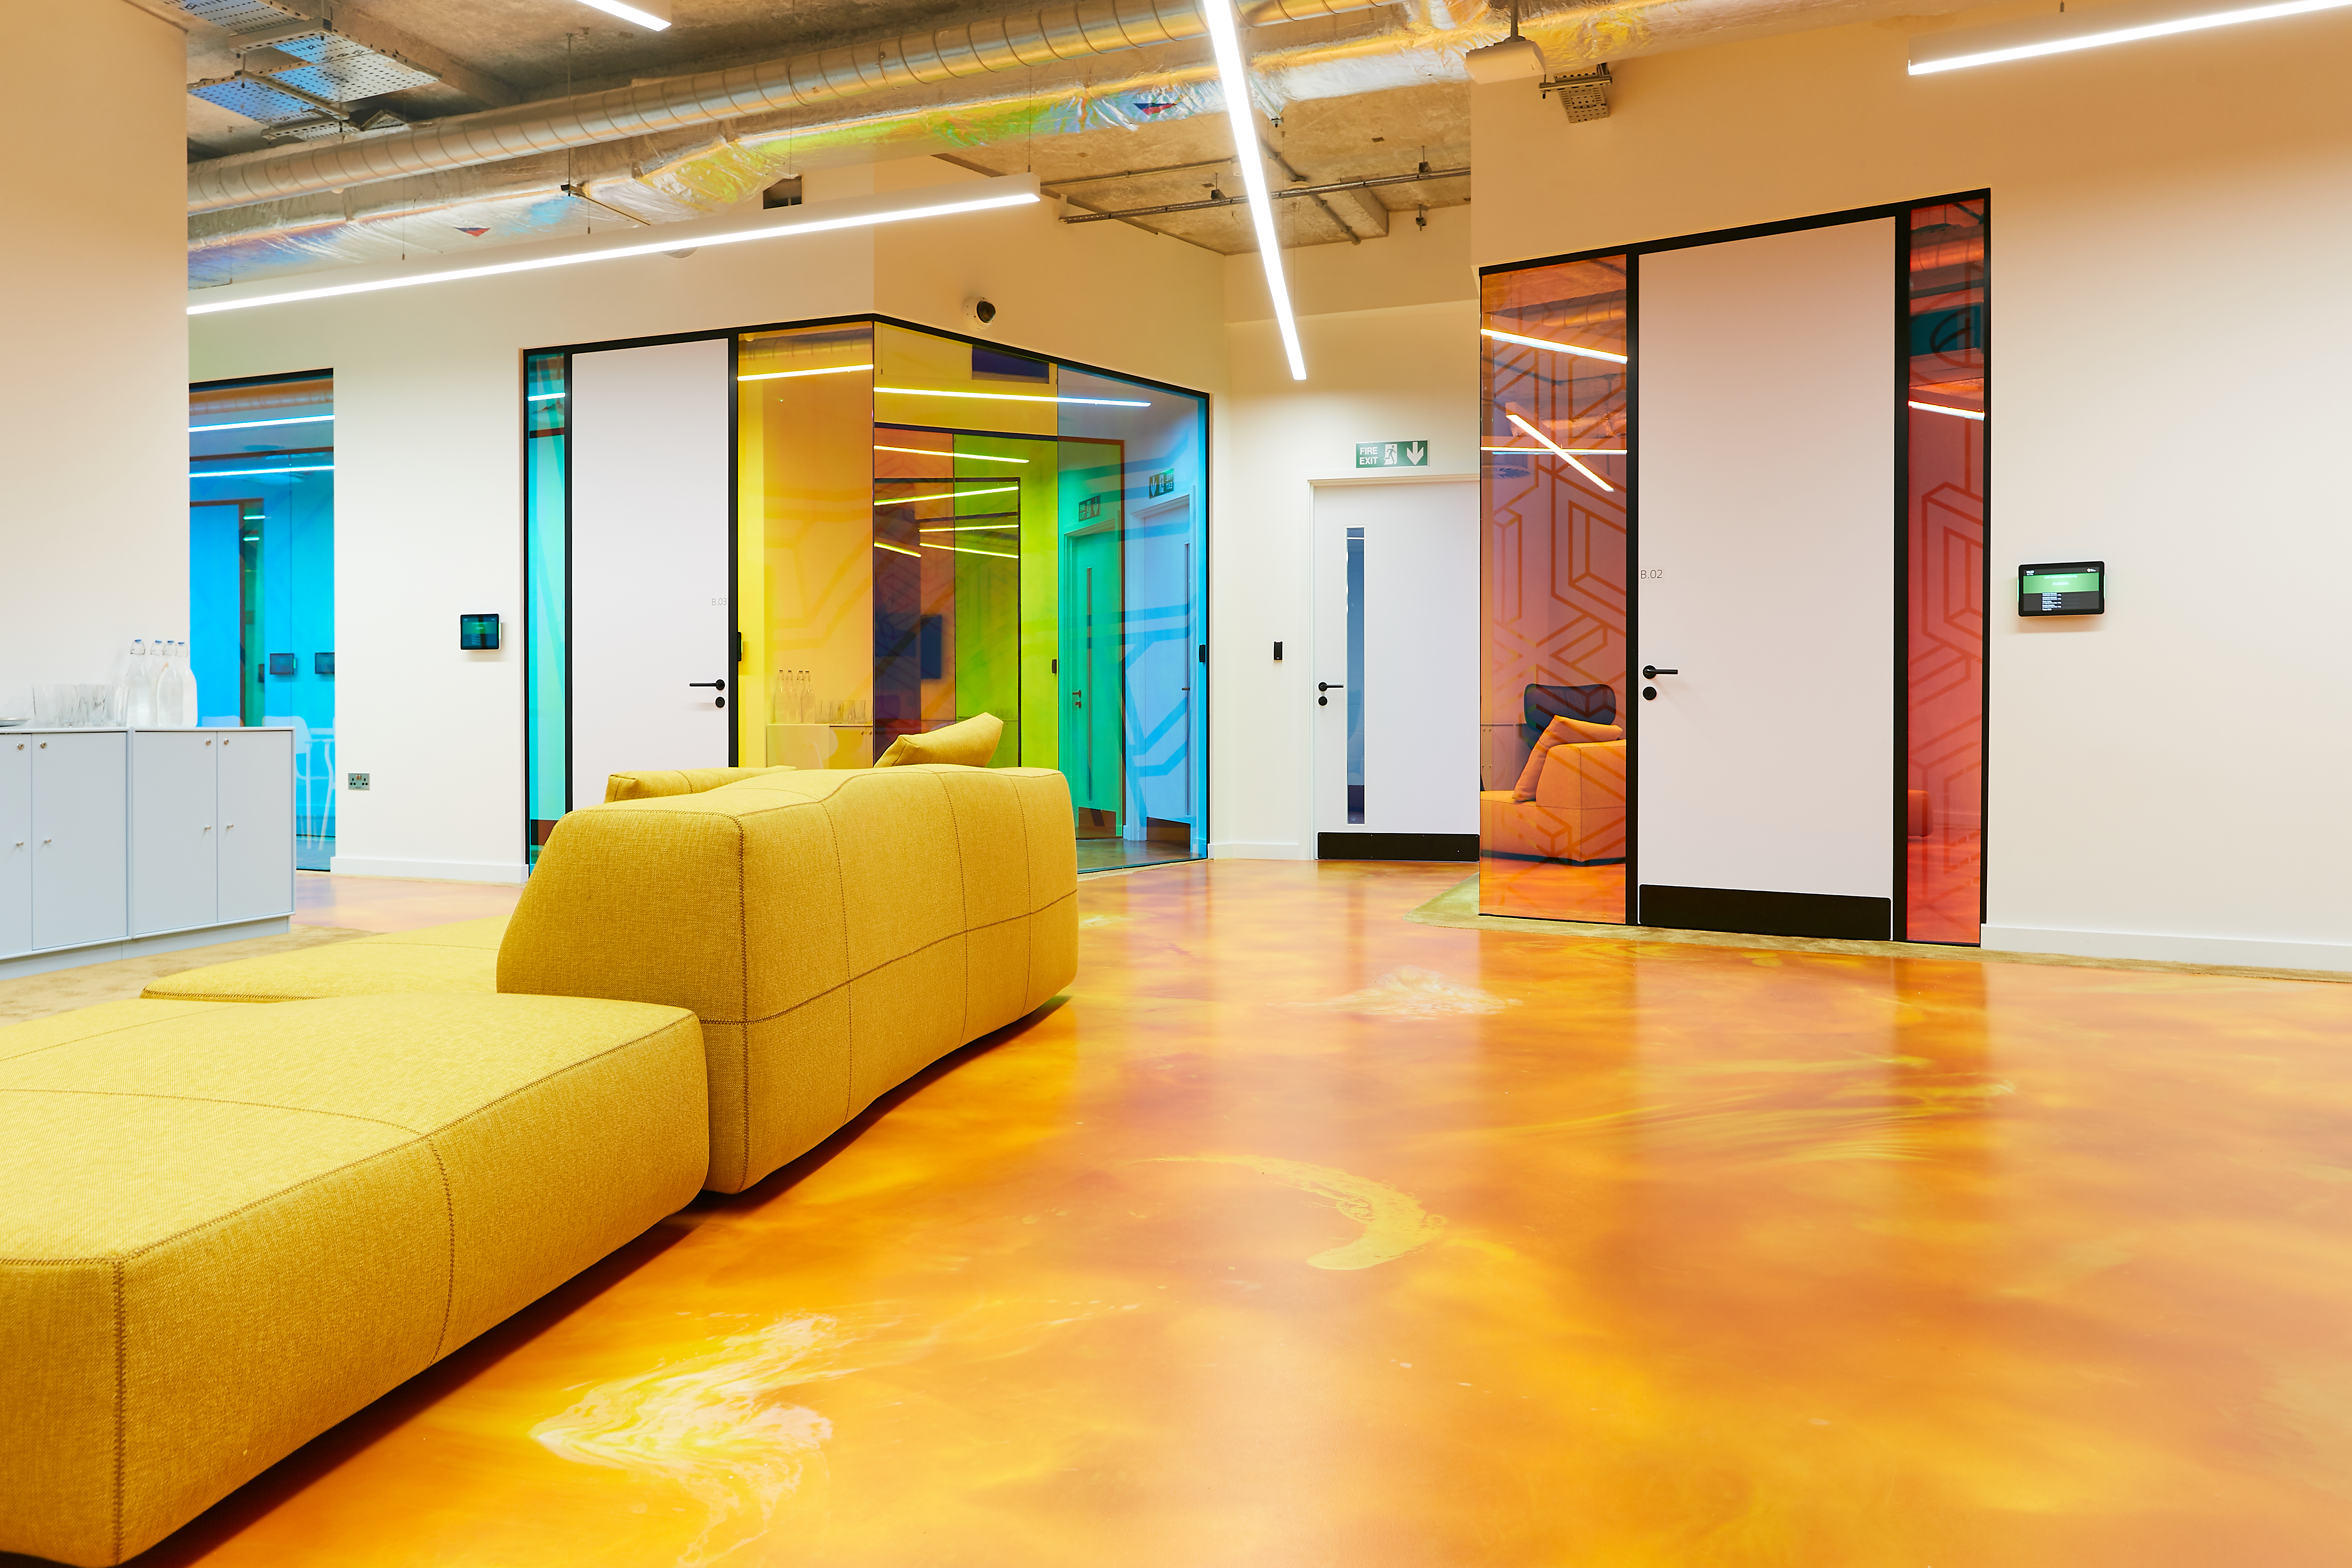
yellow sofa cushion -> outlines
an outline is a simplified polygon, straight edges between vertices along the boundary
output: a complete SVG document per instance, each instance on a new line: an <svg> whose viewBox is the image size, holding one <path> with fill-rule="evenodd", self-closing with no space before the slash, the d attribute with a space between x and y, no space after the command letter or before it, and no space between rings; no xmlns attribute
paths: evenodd
<svg viewBox="0 0 2352 1568"><path fill-rule="evenodd" d="M984 713L934 731L898 736L872 766L880 768L923 764L954 764L984 768L995 755L1003 735L1003 722L992 714Z"/></svg>
<svg viewBox="0 0 2352 1568"><path fill-rule="evenodd" d="M699 793L765 773L793 771L787 767L772 768L718 768L642 771L608 774L605 801L659 798Z"/></svg>
<svg viewBox="0 0 2352 1568"><path fill-rule="evenodd" d="M877 770L776 772L690 796L610 804L568 814L554 831L516 910L497 966L500 992L604 996L687 1006L702 1018L709 1072L713 1188L738 1192L828 1135L878 1095L955 1047L1023 1016L1053 996L1076 973L1075 839L1066 781L1055 770L915 765Z"/></svg>
<svg viewBox="0 0 2352 1568"><path fill-rule="evenodd" d="M390 933L187 970L151 982L141 993L146 999L263 1003L333 996L415 993L488 994L496 992L496 952L508 927L509 917L500 916L396 933Z"/></svg>
<svg viewBox="0 0 2352 1568"><path fill-rule="evenodd" d="M183 1002L124 1001L0 1029L0 1549L79 1564L111 1564L144 1549L295 1447L420 1371L683 1205L698 1188L707 1162L703 1060L696 1020L677 1008L554 997L373 996L258 1007Z"/></svg>

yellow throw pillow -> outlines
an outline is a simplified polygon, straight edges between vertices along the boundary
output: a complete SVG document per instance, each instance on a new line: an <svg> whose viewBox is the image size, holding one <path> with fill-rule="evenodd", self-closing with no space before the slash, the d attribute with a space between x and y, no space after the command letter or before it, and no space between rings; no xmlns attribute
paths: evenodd
<svg viewBox="0 0 2352 1568"><path fill-rule="evenodd" d="M667 797L699 793L747 778L793 769L782 766L772 768L720 768L649 771L608 775L605 802Z"/></svg>
<svg viewBox="0 0 2352 1568"><path fill-rule="evenodd" d="M1517 803L1533 800L1550 752L1555 745L1607 742L1623 739L1623 726L1597 724L1562 715L1552 719L1538 740L1512 794Z"/></svg>
<svg viewBox="0 0 2352 1568"><path fill-rule="evenodd" d="M979 767L987 765L995 753L1003 733L1003 722L992 714L984 713L936 731L898 736L873 766L877 767L942 763Z"/></svg>

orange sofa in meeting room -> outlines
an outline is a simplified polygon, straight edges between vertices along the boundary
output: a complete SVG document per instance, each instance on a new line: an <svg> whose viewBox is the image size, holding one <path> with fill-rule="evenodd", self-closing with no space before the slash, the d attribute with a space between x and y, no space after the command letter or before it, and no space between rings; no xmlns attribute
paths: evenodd
<svg viewBox="0 0 2352 1568"><path fill-rule="evenodd" d="M1525 689L1523 718L1534 743L1514 788L1483 791L1480 796L1480 843L1482 855L1585 865L1622 861L1626 852L1626 748L1623 727L1615 723L1615 693L1607 686L1530 686Z"/></svg>

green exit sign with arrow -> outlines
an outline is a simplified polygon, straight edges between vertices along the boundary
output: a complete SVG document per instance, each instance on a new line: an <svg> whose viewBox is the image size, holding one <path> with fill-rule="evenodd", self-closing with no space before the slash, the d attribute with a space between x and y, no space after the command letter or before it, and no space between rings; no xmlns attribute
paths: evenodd
<svg viewBox="0 0 2352 1568"><path fill-rule="evenodd" d="M1362 442L1356 445L1355 466L1358 469L1414 467L1424 468L1428 466L1428 441L1411 441Z"/></svg>

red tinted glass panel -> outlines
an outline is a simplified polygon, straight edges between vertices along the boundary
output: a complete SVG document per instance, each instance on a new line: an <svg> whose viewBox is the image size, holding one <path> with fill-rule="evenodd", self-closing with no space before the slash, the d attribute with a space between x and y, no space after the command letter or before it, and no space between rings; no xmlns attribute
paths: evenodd
<svg viewBox="0 0 2352 1568"><path fill-rule="evenodd" d="M1908 562L1906 882L1902 934L1910 941L1972 944L1979 940L1982 865L1988 310L1987 202L1975 199L1916 208L1909 216L1908 489L1906 522Z"/></svg>
<svg viewBox="0 0 2352 1568"><path fill-rule="evenodd" d="M1486 913L1622 923L1626 919L1627 744L1608 732L1624 718L1626 664L1628 289L1622 256L1515 270L1484 279L1484 506L1480 910ZM1552 727L1556 716L1594 728Z"/></svg>

